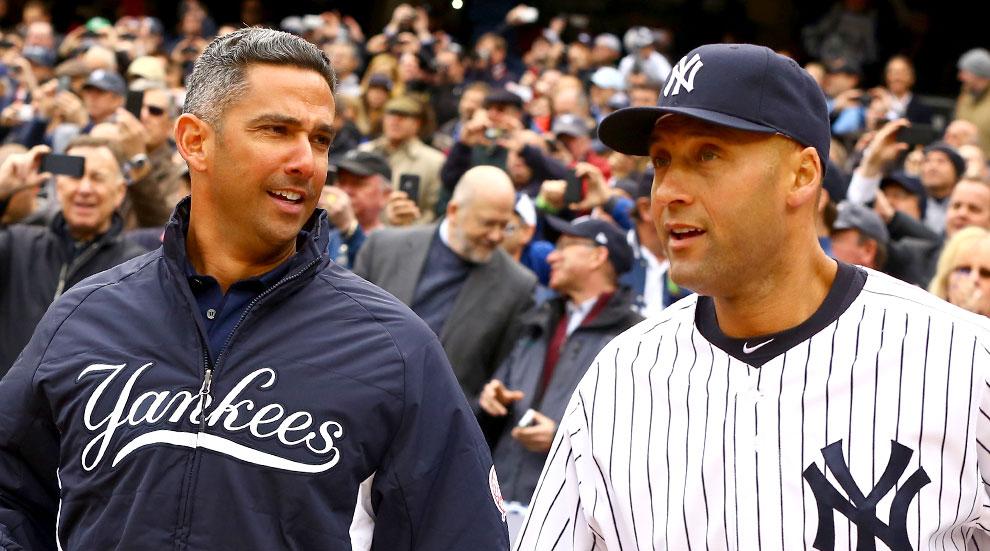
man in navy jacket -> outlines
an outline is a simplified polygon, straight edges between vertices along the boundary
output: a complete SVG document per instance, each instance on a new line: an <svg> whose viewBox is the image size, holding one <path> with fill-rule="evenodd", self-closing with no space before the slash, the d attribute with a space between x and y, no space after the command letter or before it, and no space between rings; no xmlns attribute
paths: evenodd
<svg viewBox="0 0 990 551"><path fill-rule="evenodd" d="M190 79L185 107L176 127L177 146L191 169L192 197L179 204L166 231L163 248L81 282L55 302L0 387L0 549L508 549L498 482L484 441L433 332L394 298L333 264L326 253L329 228L324 211L314 211L326 174L334 113L332 67L324 54L299 38L272 30L244 29L214 40L197 62Z"/></svg>

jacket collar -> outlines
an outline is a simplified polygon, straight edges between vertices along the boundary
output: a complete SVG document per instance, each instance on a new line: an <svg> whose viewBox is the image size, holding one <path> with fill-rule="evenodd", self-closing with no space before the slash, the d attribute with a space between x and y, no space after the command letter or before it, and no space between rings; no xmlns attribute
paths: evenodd
<svg viewBox="0 0 990 551"><path fill-rule="evenodd" d="M115 211L112 215L110 228L104 233L96 237L91 243L102 246L116 242L120 240L124 225L122 217ZM69 232L66 220L62 212L57 212L49 224L49 229L58 236L61 241L67 248L73 246L76 242Z"/></svg>
<svg viewBox="0 0 990 551"><path fill-rule="evenodd" d="M300 266L307 265L318 259L320 268L329 261L328 247L331 233L326 213L323 209L317 208L304 225L297 238L297 254L292 261L294 265L291 271L295 271ZM188 196L177 204L164 232L163 243L163 254L177 274L183 274L187 260L186 237L189 225L191 198Z"/></svg>
<svg viewBox="0 0 990 551"><path fill-rule="evenodd" d="M586 324L582 323L581 327L588 328L604 328L613 326L627 318L633 312L632 308L635 296L632 290L625 286L620 285L616 289L604 308L600 313ZM520 323L532 334L538 334L551 328L552 324L561 318L565 310L566 297L558 296L539 305L520 317Z"/></svg>

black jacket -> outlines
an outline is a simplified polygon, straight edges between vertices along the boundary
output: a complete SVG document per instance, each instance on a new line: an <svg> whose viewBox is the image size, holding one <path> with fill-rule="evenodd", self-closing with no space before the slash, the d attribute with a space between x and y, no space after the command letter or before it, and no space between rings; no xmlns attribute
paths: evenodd
<svg viewBox="0 0 990 551"><path fill-rule="evenodd" d="M0 228L0 378L5 374L30 338L37 324L55 298L86 277L113 267L146 252L143 248L120 235L124 224L116 214L109 231L84 247L76 254L74 242L68 233L64 217L59 213L47 227L17 224Z"/></svg>

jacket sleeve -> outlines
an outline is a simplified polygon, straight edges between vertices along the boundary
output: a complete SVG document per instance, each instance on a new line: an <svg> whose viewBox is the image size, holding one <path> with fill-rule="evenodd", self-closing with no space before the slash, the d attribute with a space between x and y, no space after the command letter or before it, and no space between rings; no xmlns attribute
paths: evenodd
<svg viewBox="0 0 990 551"><path fill-rule="evenodd" d="M6 549L46 550L56 548L56 519L59 500L59 487L57 476L59 449L58 436L49 405L42 389L35 379L36 372L60 319L64 318L64 312L74 305L61 300L49 310L29 343L0 383L0 540Z"/></svg>
<svg viewBox="0 0 990 551"><path fill-rule="evenodd" d="M509 543L495 471L487 445L438 341L433 337L417 347L406 357L403 419L390 449L375 475L371 494L375 517L372 550L429 550L440 549L507 550Z"/></svg>

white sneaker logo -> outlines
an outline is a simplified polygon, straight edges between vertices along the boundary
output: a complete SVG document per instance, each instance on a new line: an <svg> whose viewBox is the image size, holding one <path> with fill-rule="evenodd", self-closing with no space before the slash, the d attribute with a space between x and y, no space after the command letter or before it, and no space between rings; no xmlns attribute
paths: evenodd
<svg viewBox="0 0 990 551"><path fill-rule="evenodd" d="M772 342L775 339L770 339L766 341L757 345L750 347L746 341L743 346L743 354L749 354Z"/></svg>
<svg viewBox="0 0 990 551"><path fill-rule="evenodd" d="M693 91L695 78L700 68L704 65L700 59L700 54L695 54L689 61L685 55L673 68L669 79L663 91L664 97L674 96L678 94L682 85L689 92Z"/></svg>

